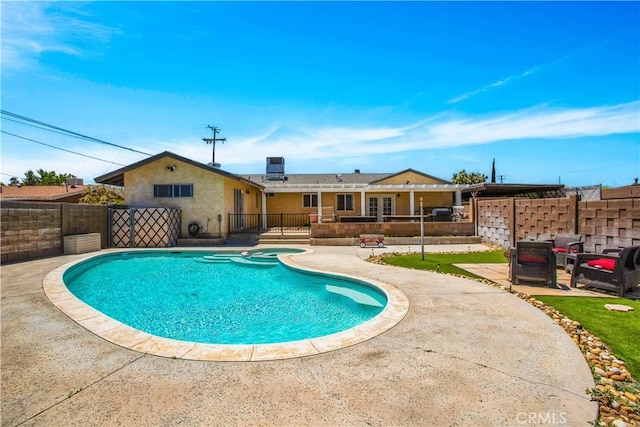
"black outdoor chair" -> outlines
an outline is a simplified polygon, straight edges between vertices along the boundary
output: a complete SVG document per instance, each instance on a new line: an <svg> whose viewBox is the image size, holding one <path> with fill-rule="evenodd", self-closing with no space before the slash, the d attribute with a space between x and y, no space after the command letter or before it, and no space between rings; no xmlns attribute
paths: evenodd
<svg viewBox="0 0 640 427"><path fill-rule="evenodd" d="M516 242L516 247L511 249L510 264L510 277L513 284L534 283L544 283L545 285L555 287L557 283L556 260L556 254L554 253L552 243L548 241L544 242L540 241L527 241L523 240Z"/></svg>
<svg viewBox="0 0 640 427"><path fill-rule="evenodd" d="M626 291L633 291L640 283L640 246L622 248L618 253L609 253L595 254L581 253L577 254L571 277L571 287L575 287L579 284L594 288L615 292L617 296L623 297Z"/></svg>
<svg viewBox="0 0 640 427"><path fill-rule="evenodd" d="M557 234L553 239L543 240L544 241L548 241L552 243L552 248L556 256L556 266L566 268L566 254L576 254L584 251L584 246L583 235L579 234Z"/></svg>

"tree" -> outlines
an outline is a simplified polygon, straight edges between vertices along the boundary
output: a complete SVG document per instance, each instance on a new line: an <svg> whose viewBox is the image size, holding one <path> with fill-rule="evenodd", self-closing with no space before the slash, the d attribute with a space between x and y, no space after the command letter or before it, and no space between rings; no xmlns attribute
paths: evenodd
<svg viewBox="0 0 640 427"><path fill-rule="evenodd" d="M27 186L32 185L38 185L38 179L35 174L32 170L28 170L25 174L25 178L22 179L22 184Z"/></svg>
<svg viewBox="0 0 640 427"><path fill-rule="evenodd" d="M453 174L451 182L455 184L470 184L481 183L486 182L487 176L483 174L475 172L467 173L464 168L460 172Z"/></svg>
<svg viewBox="0 0 640 427"><path fill-rule="evenodd" d="M124 205L124 198L122 190L100 185L101 186L90 186L85 189L84 195L80 198L79 202L83 204L102 205Z"/></svg>
<svg viewBox="0 0 640 427"><path fill-rule="evenodd" d="M494 157L492 164L491 181L491 183L495 183L496 181L496 176L495 163L495 159Z"/></svg>
<svg viewBox="0 0 640 427"><path fill-rule="evenodd" d="M38 169L35 174L32 170L28 170L24 175L26 176L22 180L22 184L27 186L32 185L62 185L66 183L70 178L76 177L72 174L64 173L66 174L58 174L54 171L46 171L42 169Z"/></svg>

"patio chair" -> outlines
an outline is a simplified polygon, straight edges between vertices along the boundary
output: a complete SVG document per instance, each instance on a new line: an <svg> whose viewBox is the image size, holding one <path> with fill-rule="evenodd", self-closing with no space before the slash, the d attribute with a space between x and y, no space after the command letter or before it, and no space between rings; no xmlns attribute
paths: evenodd
<svg viewBox="0 0 640 427"><path fill-rule="evenodd" d="M326 222L334 222L336 221L336 217L334 213L334 209L332 205L327 207L322 207L321 210L321 222L325 223Z"/></svg>
<svg viewBox="0 0 640 427"><path fill-rule="evenodd" d="M556 266L566 268L566 254L575 254L580 252L584 252L584 246L583 235L579 234L557 234L553 239L543 240L551 242L553 246L553 250L556 256Z"/></svg>
<svg viewBox="0 0 640 427"><path fill-rule="evenodd" d="M570 252L565 254L565 266L564 268L567 273L572 273L573 267L575 266L578 252ZM625 248L619 247L617 248L606 248L602 249L601 254L608 254L617 255ZM586 253L582 251L578 253ZM590 252L585 252L588 253Z"/></svg>
<svg viewBox="0 0 640 427"><path fill-rule="evenodd" d="M576 262L572 272L571 281L571 287L577 287L578 283L590 287L615 292L618 297L623 297L626 291L630 290L633 291L640 283L640 246L625 247L618 253L595 254L581 253L577 254L576 258Z"/></svg>
<svg viewBox="0 0 640 427"><path fill-rule="evenodd" d="M543 283L547 286L551 286L555 287L557 283L556 260L556 256L551 242L533 241L516 241L516 248L512 248L510 254L510 277L513 284L533 283Z"/></svg>

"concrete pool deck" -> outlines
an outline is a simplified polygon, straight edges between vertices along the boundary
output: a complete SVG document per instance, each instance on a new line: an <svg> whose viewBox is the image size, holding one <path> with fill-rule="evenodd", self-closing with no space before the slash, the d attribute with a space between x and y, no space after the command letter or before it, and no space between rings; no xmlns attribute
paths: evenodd
<svg viewBox="0 0 640 427"><path fill-rule="evenodd" d="M592 375L581 352L562 328L539 310L514 295L491 286L462 278L372 264L364 261L371 253L417 251L419 247L391 247L383 249L313 246L311 254L291 255L293 263L318 270L347 274L392 285L404 293L409 301L409 311L400 323L377 337L336 351L284 360L245 362L216 362L181 360L146 354L118 346L91 333L58 310L44 295L42 280L48 272L81 256L62 256L2 266L1 336L2 426L33 425L226 425L402 425L429 426L452 425L526 425L545 424L586 425L597 418L597 406L584 391L594 386ZM460 248L447 246L425 247L425 251L452 251ZM473 251L476 245L462 245Z"/></svg>

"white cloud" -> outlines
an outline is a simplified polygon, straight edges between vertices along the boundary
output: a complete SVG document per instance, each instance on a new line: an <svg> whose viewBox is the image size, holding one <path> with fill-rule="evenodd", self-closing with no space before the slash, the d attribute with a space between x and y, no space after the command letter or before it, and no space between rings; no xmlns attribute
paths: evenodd
<svg viewBox="0 0 640 427"><path fill-rule="evenodd" d="M77 56L93 55L97 54L96 44L100 45L108 42L119 29L95 23L89 21L79 5L71 3L52 3L25 1L5 1L0 4L1 9L2 39L2 63L3 69L23 69L33 64L42 53L51 52L57 52Z"/></svg>
<svg viewBox="0 0 640 427"><path fill-rule="evenodd" d="M488 84L484 86L479 89L468 92L455 97L447 101L447 104L453 104L458 103L478 94L491 90L491 89L505 85L515 80L518 80L526 77L534 73L538 67L535 67L524 72L518 75L510 76L498 81Z"/></svg>
<svg viewBox="0 0 640 427"><path fill-rule="evenodd" d="M323 167L323 162L338 166L359 159L357 165L371 164L371 170L388 171L388 162L399 156L410 159L403 161L412 167L411 157L424 160L432 154L432 161L437 162L440 155L432 150L486 144L503 141L552 140L634 133L640 133L640 101L623 104L585 108L556 108L541 106L518 111L477 116L465 116L451 113L434 115L418 121L397 126L364 126L360 127L332 126L288 125L284 123L277 123L251 135L236 135L225 143L216 145L216 160L226 166L233 165L233 170L239 173L260 173L266 157L284 155L289 165L316 165L315 171L330 171L331 167ZM120 166L94 161L49 149L42 149L48 156L38 159L10 154L11 143L20 144L7 136L3 149L2 165L5 173L22 173L28 169L42 168L62 173L73 173L89 182L95 177L120 168ZM159 137L155 140L137 138L131 141L117 141L121 145L155 154L166 150L203 163L211 162L212 148L198 137L188 136L170 140ZM89 151L85 143L77 151L126 165L142 160L144 156L124 150L117 150L104 146L92 146Z"/></svg>
<svg viewBox="0 0 640 427"><path fill-rule="evenodd" d="M587 108L555 108L543 106L512 112L475 116L446 115L442 114L397 127L320 127L315 129L309 126L291 128L284 125L279 125L257 136L237 137L225 144L216 146L216 160L232 164L249 164L262 163L267 156L285 156L289 160L305 163L310 161L337 160L342 158L378 155L397 155L408 151L437 149L484 144L509 140L560 139L611 135L640 132L640 101L618 105ZM174 141L165 145L166 149L172 151L171 147L180 147L180 152L188 157L205 162L211 157L211 145L190 141Z"/></svg>

